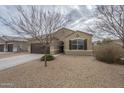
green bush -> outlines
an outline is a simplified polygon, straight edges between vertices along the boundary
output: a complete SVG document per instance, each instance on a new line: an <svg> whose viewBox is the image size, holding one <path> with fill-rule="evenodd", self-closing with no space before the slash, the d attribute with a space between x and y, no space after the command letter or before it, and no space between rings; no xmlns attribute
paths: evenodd
<svg viewBox="0 0 124 93"><path fill-rule="evenodd" d="M45 56L46 56L46 60L49 61L50 61L55 59L53 55L49 54L44 55L42 58L41 56L41 61L44 61L45 60Z"/></svg>
<svg viewBox="0 0 124 93"><path fill-rule="evenodd" d="M124 57L124 49L123 49L119 46L115 44L111 43L104 43L100 45L97 45L94 50L94 56L95 56L97 60L105 62L110 64L115 63L120 63L120 58Z"/></svg>

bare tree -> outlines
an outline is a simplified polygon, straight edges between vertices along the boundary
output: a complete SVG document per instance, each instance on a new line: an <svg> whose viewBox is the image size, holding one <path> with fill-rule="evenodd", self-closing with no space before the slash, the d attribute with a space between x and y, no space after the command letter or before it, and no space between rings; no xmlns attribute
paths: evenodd
<svg viewBox="0 0 124 93"><path fill-rule="evenodd" d="M94 30L90 28L89 27L90 31L93 31L91 32L95 33L97 29L99 32L103 32L103 31L108 33L116 37L117 37L122 41L123 47L124 49L124 6L120 5L115 5L117 6L113 5L104 5L106 6L100 5L102 6L97 6L96 9L96 15L97 19L95 20L97 20L95 26L95 30Z"/></svg>
<svg viewBox="0 0 124 93"><path fill-rule="evenodd" d="M8 17L10 18L5 18L1 16L0 19L0 20L4 25L8 27L14 31L15 31L20 35L22 34L20 33L25 33L25 35L28 35L35 39L39 41L40 44L45 45L45 54L47 53L46 50L49 47L53 40L54 36L53 32L60 28L65 26L70 20L69 18L64 15L63 16L60 12L52 10L51 11L41 7L42 6L15 6L14 7L17 11L17 13L16 17L10 16ZM47 66L47 62L46 57L45 55L45 67Z"/></svg>

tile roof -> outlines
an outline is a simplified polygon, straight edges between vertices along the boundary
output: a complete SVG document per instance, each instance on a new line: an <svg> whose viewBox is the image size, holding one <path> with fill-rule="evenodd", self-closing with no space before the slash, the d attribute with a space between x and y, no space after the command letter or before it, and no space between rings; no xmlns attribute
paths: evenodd
<svg viewBox="0 0 124 93"><path fill-rule="evenodd" d="M23 42L29 41L24 38L20 37L8 36L1 36L0 38L5 41L25 41Z"/></svg>

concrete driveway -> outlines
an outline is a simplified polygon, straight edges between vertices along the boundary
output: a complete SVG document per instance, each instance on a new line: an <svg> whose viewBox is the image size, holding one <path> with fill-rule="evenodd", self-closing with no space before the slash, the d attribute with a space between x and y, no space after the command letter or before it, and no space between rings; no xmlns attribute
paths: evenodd
<svg viewBox="0 0 124 93"><path fill-rule="evenodd" d="M0 70L3 70L17 65L29 62L33 60L41 58L42 55L40 54L25 54L23 55L15 56L7 58L0 59Z"/></svg>

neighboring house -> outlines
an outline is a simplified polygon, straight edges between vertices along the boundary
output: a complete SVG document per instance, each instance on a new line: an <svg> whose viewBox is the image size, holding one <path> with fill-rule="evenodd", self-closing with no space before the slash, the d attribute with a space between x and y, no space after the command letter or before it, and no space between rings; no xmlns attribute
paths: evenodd
<svg viewBox="0 0 124 93"><path fill-rule="evenodd" d="M93 42L93 45L97 45L103 43L107 42L105 43L110 42L111 42L117 45L122 47L123 45L122 41L120 39L116 39L112 40L110 39L106 39L102 41L97 41Z"/></svg>
<svg viewBox="0 0 124 93"><path fill-rule="evenodd" d="M115 39L117 40L112 40L112 42L118 45L123 46L122 41L119 39Z"/></svg>
<svg viewBox="0 0 124 93"><path fill-rule="evenodd" d="M65 28L63 28L59 30L55 32L54 31L54 36L55 38L50 46L47 50L47 53L55 54L60 53L62 53L74 55L92 55L92 35L81 31L75 31ZM31 40L30 43L30 52L33 53L43 53L45 52L44 49L45 46L43 46L39 43L38 42L37 40Z"/></svg>
<svg viewBox="0 0 124 93"><path fill-rule="evenodd" d="M19 37L5 36L1 36L0 39L0 52L17 52L28 51L28 42L27 44L28 41L26 39Z"/></svg>

